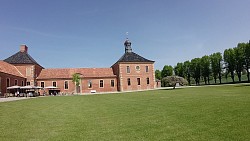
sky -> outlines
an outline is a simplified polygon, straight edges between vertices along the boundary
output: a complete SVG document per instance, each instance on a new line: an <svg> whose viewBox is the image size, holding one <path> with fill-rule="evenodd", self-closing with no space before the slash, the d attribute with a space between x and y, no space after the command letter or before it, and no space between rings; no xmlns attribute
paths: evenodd
<svg viewBox="0 0 250 141"><path fill-rule="evenodd" d="M128 38L132 43L132 48L134 52L148 59L155 61L155 69L162 69L164 65L175 65L179 62L183 62L188 60L217 52L222 52L226 49L235 47L240 42L248 42L250 39L250 0L35 0L0 0L0 60L3 60L19 51L20 44L24 44L28 46L28 52L39 64L45 68L100 68L112 66L124 53L124 41Z"/></svg>

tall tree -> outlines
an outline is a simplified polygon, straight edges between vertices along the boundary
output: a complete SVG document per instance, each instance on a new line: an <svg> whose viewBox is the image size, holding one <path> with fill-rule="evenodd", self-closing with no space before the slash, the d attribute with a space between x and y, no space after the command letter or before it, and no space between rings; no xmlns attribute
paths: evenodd
<svg viewBox="0 0 250 141"><path fill-rule="evenodd" d="M247 43L244 49L244 56L245 64L245 68L247 72L248 83L249 81L250 83L250 77L249 79L250 75L249 77L250 73L249 74L250 65L250 40L249 43Z"/></svg>
<svg viewBox="0 0 250 141"><path fill-rule="evenodd" d="M191 85L191 80L190 67L190 61L185 61L183 65L184 75L184 76L187 80L189 85Z"/></svg>
<svg viewBox="0 0 250 141"><path fill-rule="evenodd" d="M245 60L244 59L244 46L247 44L243 43L240 43L237 45L238 46L234 48L235 54L236 68L235 67L237 75L240 82L241 82L241 72L243 71L244 67Z"/></svg>
<svg viewBox="0 0 250 141"><path fill-rule="evenodd" d="M159 80L161 80L161 71L159 70L155 70L155 78Z"/></svg>
<svg viewBox="0 0 250 141"><path fill-rule="evenodd" d="M162 69L161 74L162 78L169 76L172 76L173 74L173 67L170 65L166 65L163 67L163 71Z"/></svg>
<svg viewBox="0 0 250 141"><path fill-rule="evenodd" d="M231 74L231 78L233 82L235 81L234 78L235 64L236 66L235 58L235 54L234 49L230 48L225 50L223 55L225 66L225 67L230 74Z"/></svg>
<svg viewBox="0 0 250 141"><path fill-rule="evenodd" d="M78 73L76 73L72 75L72 80L75 84L75 92L78 93L79 93L80 89L80 79L81 81L80 74Z"/></svg>
<svg viewBox="0 0 250 141"><path fill-rule="evenodd" d="M191 60L190 68L191 74L191 76L195 79L196 85L199 85L200 84L201 70L200 60L202 59L199 58L195 58Z"/></svg>
<svg viewBox="0 0 250 141"><path fill-rule="evenodd" d="M185 64L181 63L177 63L177 64L174 68L175 75L182 77L184 77L184 70L183 65Z"/></svg>
<svg viewBox="0 0 250 141"><path fill-rule="evenodd" d="M222 63L222 57L220 52L216 52L218 53L214 53L210 55L211 66L214 79L214 80L216 84L216 80L218 76L220 82L221 84L221 79Z"/></svg>
<svg viewBox="0 0 250 141"><path fill-rule="evenodd" d="M209 56L206 55L202 57L200 61L201 67L201 74L203 77L206 85L207 83L207 81L209 85L209 80L210 70L211 72L210 67L210 60Z"/></svg>

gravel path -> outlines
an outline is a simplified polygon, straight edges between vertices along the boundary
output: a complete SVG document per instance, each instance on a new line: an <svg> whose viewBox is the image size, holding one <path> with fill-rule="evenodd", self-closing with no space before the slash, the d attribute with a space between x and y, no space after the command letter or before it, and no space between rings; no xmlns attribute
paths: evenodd
<svg viewBox="0 0 250 141"><path fill-rule="evenodd" d="M22 100L26 99L37 98L35 97L9 97L7 98L0 98L0 102L6 102L11 101Z"/></svg>

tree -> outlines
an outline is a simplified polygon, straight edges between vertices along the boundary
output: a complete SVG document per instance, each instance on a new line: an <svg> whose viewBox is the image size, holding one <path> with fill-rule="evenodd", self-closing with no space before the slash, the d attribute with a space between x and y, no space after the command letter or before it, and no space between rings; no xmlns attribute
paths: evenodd
<svg viewBox="0 0 250 141"><path fill-rule="evenodd" d="M80 85L80 79L81 81L80 74L78 73L76 73L72 75L72 80L75 84L75 92L78 93L80 92L80 87L79 89Z"/></svg>
<svg viewBox="0 0 250 141"><path fill-rule="evenodd" d="M161 71L159 70L155 70L155 78L159 80L161 80Z"/></svg>
<svg viewBox="0 0 250 141"><path fill-rule="evenodd" d="M228 73L232 74L231 75L231 78L233 82L235 81L234 78L235 64L236 66L235 58L235 54L234 49L230 48L225 50L223 55L225 66L226 70L227 68Z"/></svg>
<svg viewBox="0 0 250 141"><path fill-rule="evenodd" d="M191 60L190 68L191 76L195 79L196 85L199 85L200 83L201 69L200 60L202 59L198 58L195 58Z"/></svg>
<svg viewBox="0 0 250 141"><path fill-rule="evenodd" d="M235 57L236 65L235 67L238 78L241 83L241 72L243 71L244 67L244 61L245 63L244 58L244 46L247 44L243 43L239 43L237 46L237 47L234 48L235 53Z"/></svg>
<svg viewBox="0 0 250 141"><path fill-rule="evenodd" d="M205 83L206 85L208 81L208 85L209 83L210 68L210 60L209 56L206 55L202 57L200 61L201 67L201 75L203 76Z"/></svg>
<svg viewBox="0 0 250 141"><path fill-rule="evenodd" d="M249 42L244 48L244 56L245 64L245 68L247 72L248 83L250 81L250 77L249 79L250 75L249 77L250 73L249 75L250 63L250 40Z"/></svg>
<svg viewBox="0 0 250 141"><path fill-rule="evenodd" d="M184 77L184 72L183 63L177 63L177 64L174 68L175 75L182 77Z"/></svg>
<svg viewBox="0 0 250 141"><path fill-rule="evenodd" d="M184 75L184 76L187 80L189 85L191 85L191 80L190 67L190 61L185 61L183 65Z"/></svg>
<svg viewBox="0 0 250 141"><path fill-rule="evenodd" d="M168 77L164 77L162 80L162 81L164 85L162 86L167 87L173 87L174 90L175 88L177 83L179 83L179 85L184 86L185 84L185 87L188 83L187 80L182 77L176 76L166 76Z"/></svg>
<svg viewBox="0 0 250 141"><path fill-rule="evenodd" d="M218 77L221 85L221 78L222 62L222 57L220 52L216 52L218 53L214 53L210 55L210 58L212 70L215 83L216 83L217 75Z"/></svg>
<svg viewBox="0 0 250 141"><path fill-rule="evenodd" d="M167 66L169 65L166 65L163 67L163 71L162 69L161 74L162 78L169 76L172 76L173 74L173 67L171 65Z"/></svg>

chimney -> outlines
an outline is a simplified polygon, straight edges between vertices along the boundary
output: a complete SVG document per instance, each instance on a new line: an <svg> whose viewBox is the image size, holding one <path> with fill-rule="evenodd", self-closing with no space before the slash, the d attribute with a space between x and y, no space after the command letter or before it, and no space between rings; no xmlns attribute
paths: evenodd
<svg viewBox="0 0 250 141"><path fill-rule="evenodd" d="M20 52L23 52L28 53L28 47L25 45L21 45L20 48Z"/></svg>

